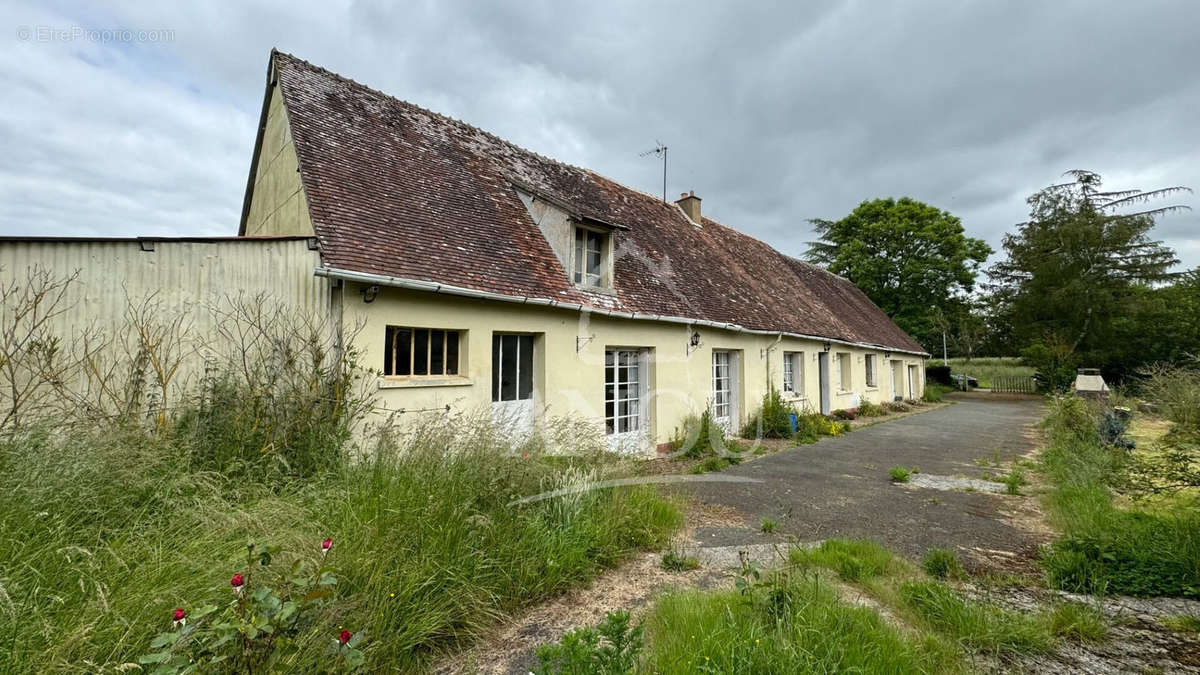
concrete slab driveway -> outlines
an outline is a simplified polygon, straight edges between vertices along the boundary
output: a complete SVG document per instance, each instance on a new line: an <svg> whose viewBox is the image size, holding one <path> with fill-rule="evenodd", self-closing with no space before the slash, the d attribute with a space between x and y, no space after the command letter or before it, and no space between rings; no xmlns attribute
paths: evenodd
<svg viewBox="0 0 1200 675"><path fill-rule="evenodd" d="M780 531L802 542L837 537L868 537L916 558L932 546L972 549L989 558L988 550L1031 554L1037 543L1029 533L1017 528L999 511L1027 497L916 488L892 484L887 470L894 465L917 466L925 474L980 476L987 470L976 462L981 459L1008 462L1032 449L1027 429L1043 415L1043 404L1037 399L1003 400L965 397L945 408L860 429L846 435L787 450L727 469L726 473L761 479L763 483L690 484L689 488L700 500L734 507L745 516L747 528L706 529L697 532L701 545L729 545L764 541L756 531L763 516L777 520Z"/></svg>

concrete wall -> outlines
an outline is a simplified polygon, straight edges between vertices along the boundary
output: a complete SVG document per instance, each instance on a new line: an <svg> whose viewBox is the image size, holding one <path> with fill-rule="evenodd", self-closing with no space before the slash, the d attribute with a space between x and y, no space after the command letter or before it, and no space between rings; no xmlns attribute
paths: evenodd
<svg viewBox="0 0 1200 675"><path fill-rule="evenodd" d="M824 348L823 342L674 324L587 315L565 310L383 287L373 302L364 303L361 284L345 283L343 307L345 325L363 324L355 342L369 367L378 370L383 365L385 326L461 330L463 346L459 376L377 378L379 403L389 409L416 409L449 406L457 410L487 409L491 406L492 332L534 333L535 337L535 405L538 414L586 419L602 430L604 420L605 348L645 348L649 350L649 436L644 451L668 441L684 416L704 409L712 399L712 354L715 349L736 350L740 358L740 376L736 391L738 427L758 408L770 385L782 390L782 359L784 352L804 352L804 396L793 399L799 409L819 409L818 355ZM832 409L850 408L863 400L878 402L893 400L890 369L918 366L917 397L923 392L923 363L921 357L888 353L835 344L831 351L848 353L853 381L845 391L832 391ZM864 356L877 354L877 387L867 387ZM694 331L701 335L699 347L689 350L689 338Z"/></svg>
<svg viewBox="0 0 1200 675"><path fill-rule="evenodd" d="M266 125L258 157L251 201L246 223L245 235L288 235L311 236L314 232L309 216L305 193L302 189L297 158L283 102L277 82L270 89Z"/></svg>

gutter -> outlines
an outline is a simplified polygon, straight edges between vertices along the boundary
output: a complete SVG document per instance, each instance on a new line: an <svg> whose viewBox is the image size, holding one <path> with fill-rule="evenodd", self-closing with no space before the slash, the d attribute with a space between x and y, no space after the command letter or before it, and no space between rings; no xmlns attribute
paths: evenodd
<svg viewBox="0 0 1200 675"><path fill-rule="evenodd" d="M692 318L616 311L545 298L506 295L434 282L401 278L318 266L314 271L315 276L367 284L384 286L486 300L558 308L616 318L709 327L749 334L788 337L918 356L925 358L931 357L928 353L896 348L878 344L849 341L817 335L771 330L751 329L732 323Z"/></svg>

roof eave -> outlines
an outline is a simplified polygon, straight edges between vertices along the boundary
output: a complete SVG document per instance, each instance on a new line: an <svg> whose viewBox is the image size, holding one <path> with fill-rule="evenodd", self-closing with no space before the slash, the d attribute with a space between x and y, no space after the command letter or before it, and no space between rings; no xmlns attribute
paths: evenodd
<svg viewBox="0 0 1200 675"><path fill-rule="evenodd" d="M428 281L388 276L327 267L316 267L314 275L347 281L478 299L511 303L545 306L618 318L711 327L750 334L765 335L777 335L889 352L900 353L929 358L931 354L887 345L851 341L832 337L779 330L752 329L732 323L695 318L624 312L590 306L575 302L564 302L552 299L508 295Z"/></svg>

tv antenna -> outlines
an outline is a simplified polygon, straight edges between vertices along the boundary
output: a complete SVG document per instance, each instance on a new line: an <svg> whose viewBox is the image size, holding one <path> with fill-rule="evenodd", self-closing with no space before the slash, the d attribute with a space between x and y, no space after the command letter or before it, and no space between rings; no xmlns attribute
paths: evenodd
<svg viewBox="0 0 1200 675"><path fill-rule="evenodd" d="M661 141L656 140L656 146L654 149L639 153L639 157L644 157L652 155L661 156L663 164L663 202L667 201L666 181L667 171L667 155L668 147L664 145Z"/></svg>

